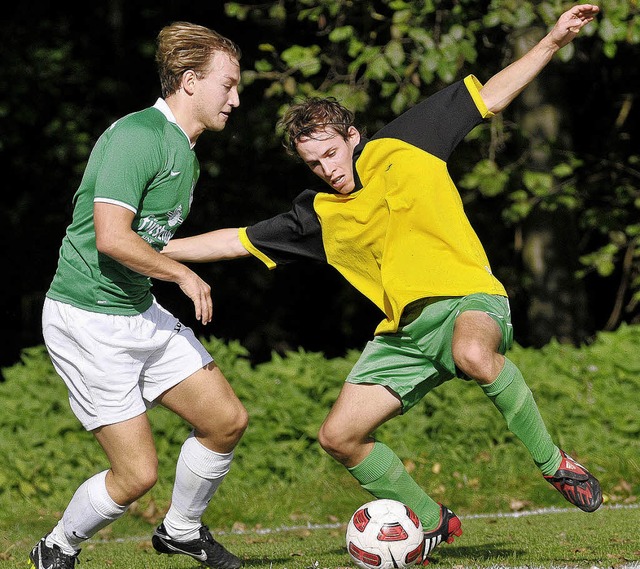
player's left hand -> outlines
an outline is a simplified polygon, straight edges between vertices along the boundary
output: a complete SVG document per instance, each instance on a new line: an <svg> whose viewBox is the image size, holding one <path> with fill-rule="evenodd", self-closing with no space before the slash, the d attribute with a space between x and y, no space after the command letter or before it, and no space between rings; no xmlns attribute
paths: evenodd
<svg viewBox="0 0 640 569"><path fill-rule="evenodd" d="M554 27L549 34L551 38L560 48L566 45L572 41L583 27L594 20L599 11L599 7L591 4L582 4L573 7L561 15Z"/></svg>

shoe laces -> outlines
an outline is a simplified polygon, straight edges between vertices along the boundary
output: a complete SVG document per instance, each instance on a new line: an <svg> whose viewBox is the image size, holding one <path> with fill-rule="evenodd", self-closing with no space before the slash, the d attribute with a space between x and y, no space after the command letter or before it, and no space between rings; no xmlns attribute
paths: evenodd
<svg viewBox="0 0 640 569"><path fill-rule="evenodd" d="M210 552L215 556L224 555L225 551L222 545L214 539L207 525L203 525L200 532L201 538L208 545L211 550Z"/></svg>
<svg viewBox="0 0 640 569"><path fill-rule="evenodd" d="M61 549L57 544L53 544L51 550L52 552L53 562L49 569L72 569L76 564L80 564L79 556L80 550L78 550L75 554L71 555L64 553Z"/></svg>

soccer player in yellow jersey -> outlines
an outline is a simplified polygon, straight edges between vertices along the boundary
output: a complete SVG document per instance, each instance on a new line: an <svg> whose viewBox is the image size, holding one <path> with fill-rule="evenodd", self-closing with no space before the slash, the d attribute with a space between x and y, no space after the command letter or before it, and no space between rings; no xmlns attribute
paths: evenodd
<svg viewBox="0 0 640 569"><path fill-rule="evenodd" d="M481 121L503 110L599 10L597 6L587 4L575 6L562 15L548 35L521 58L495 75L484 86L471 74L416 105L367 139L353 125L353 114L333 99L312 99L290 106L282 120L287 147L330 187L330 191L304 191L296 198L290 211L245 228L228 228L170 242L163 252L176 260L212 261L254 255L270 268L304 258L324 262L332 266L378 307L385 316L346 381L318 436L323 449L344 465L367 491L377 498L394 498L414 509L425 528L425 557L441 542L450 542L462 533L460 520L451 510L431 499L411 478L394 452L371 436L378 426L406 411L438 385L455 377L475 380L505 418L508 428L521 440L546 479L570 501L584 511L595 511L603 501L599 483L592 475L553 443L520 370L504 355L514 339L506 290L492 273L487 256L465 214L460 196L447 170L447 160L460 141Z"/></svg>

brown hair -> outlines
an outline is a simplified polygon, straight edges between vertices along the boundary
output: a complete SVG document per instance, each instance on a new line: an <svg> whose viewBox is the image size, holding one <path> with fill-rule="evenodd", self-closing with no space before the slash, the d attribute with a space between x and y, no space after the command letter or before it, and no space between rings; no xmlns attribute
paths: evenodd
<svg viewBox="0 0 640 569"><path fill-rule="evenodd" d="M290 106L279 121L278 125L283 131L284 145L290 155L297 155L296 144L301 137L310 137L315 133L328 127L332 128L343 138L347 141L349 128L354 125L354 113L343 106L333 97L321 98L313 97Z"/></svg>
<svg viewBox="0 0 640 569"><path fill-rule="evenodd" d="M225 53L231 57L239 60L241 56L241 50L234 42L206 27L186 22L175 22L161 29L158 35L155 59L157 64L161 87L161 93L163 98L175 93L178 89L182 74L186 71L191 69L199 76L206 74L212 54L217 51Z"/></svg>

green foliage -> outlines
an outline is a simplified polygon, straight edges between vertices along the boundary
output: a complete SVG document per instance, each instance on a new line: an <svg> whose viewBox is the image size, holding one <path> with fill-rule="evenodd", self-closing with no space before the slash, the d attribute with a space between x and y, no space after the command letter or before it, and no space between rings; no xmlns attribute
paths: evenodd
<svg viewBox="0 0 640 569"><path fill-rule="evenodd" d="M0 493L42 501L52 496L58 488L66 486L69 480L77 480L77 472L95 472L101 462L103 466L107 463L95 452L86 453L87 446L94 444L92 435L85 432L70 412L66 400L66 388L50 364L44 346L24 350L21 363L6 371L7 381L1 385L3 408L0 418L0 429L3 435L0 441Z"/></svg>
<svg viewBox="0 0 640 569"><path fill-rule="evenodd" d="M627 42L632 44L636 44L640 42L640 11L637 2L630 2L626 0L605 0L599 4L603 12L603 16L598 27L598 34L604 43L603 50L606 55L611 58L615 57L619 44Z"/></svg>
<svg viewBox="0 0 640 569"><path fill-rule="evenodd" d="M282 357L274 354L271 361L252 368L242 345L210 339L204 341L250 413L250 426L237 449L233 469L221 492L217 508L210 513L215 523L281 523L298 511L304 521L325 521L329 510L338 515L346 515L356 502L367 496L343 469L318 447L317 431L340 390L342 382L359 355L353 351L344 358L327 359L320 353L297 351ZM622 326L616 333L601 333L593 344L578 349L554 343L539 351L516 346L510 356L526 376L556 442L579 459L584 459L600 478L609 504L634 500L640 492L640 420L635 403L640 383L640 326ZM474 383L453 380L431 393L408 413L380 427L377 437L393 447L415 477L433 496L462 511L508 510L515 498L530 506L564 505L562 498L543 484L524 447L507 431L501 417ZM69 500L71 491L90 475L108 466L93 437L83 430L68 408L64 384L56 375L42 346L23 351L21 363L4 370L6 382L0 384L0 398L3 402L0 425L0 508L9 511L10 503L26 501L32 509L57 511ZM149 411L159 456L160 481L132 512L147 519L168 506L177 454L190 428L169 411L159 408ZM267 497L253 500L258 487Z"/></svg>
<svg viewBox="0 0 640 569"><path fill-rule="evenodd" d="M310 31L291 46L290 35L271 52L268 66L262 59L254 69L245 72L243 78L249 83L259 80L268 82L264 93L269 97L287 95L292 96L319 93L333 95L336 88L345 83L354 92L368 95L350 100L355 110L364 110L378 88L385 98L391 99L391 109L397 115L418 101L421 87L437 81L452 82L465 64L475 62L477 55L475 34L480 28L480 14L475 2L461 2L449 9L436 8L436 3L395 1L381 4L370 1L341 3L334 0L310 3L311 7L305 8L306 1L284 2L287 14L295 15L295 25L301 30ZM231 2L226 4L228 15L239 19L270 20L283 29L293 24L281 14L273 18L273 7L283 6L283 2L266 2L257 6ZM306 42L313 37L313 43Z"/></svg>
<svg viewBox="0 0 640 569"><path fill-rule="evenodd" d="M494 160L488 159L484 159L478 161L470 172L465 175L461 180L459 185L463 188L476 190L486 197L495 197L503 192L509 177L507 171L500 169Z"/></svg>
<svg viewBox="0 0 640 569"><path fill-rule="evenodd" d="M291 41L289 36L271 52L273 60L267 69L257 66L255 70L246 72L248 80L262 79L274 84L299 73L305 78L313 78L313 87L326 94L338 83L348 83L353 89L369 91L384 84L388 96L395 95L410 84L419 89L439 81L446 83L453 81L462 69L476 62L478 55L478 42L485 38L488 31L498 28L516 32L537 25L552 26L567 5L557 1L519 2L512 0L493 0L485 11L471 0L457 2L453 5L431 2L388 1L381 3L370 1L356 2L289 0L274 0L256 5L237 2L226 2L225 9L227 16L243 21L263 21L287 30L293 25L304 31L302 36ZM640 16L637 5L621 0L609 0L600 4L603 15L599 22L590 24L581 34L589 37L597 32L609 57L614 57L618 43L637 44L640 40ZM568 61L575 52L574 45L569 45L563 51L563 60ZM305 95L311 84L304 82L297 85L296 94ZM402 112L416 101L408 100L393 112ZM269 86L265 92L273 96L274 90ZM304 45L311 38L318 44Z"/></svg>
<svg viewBox="0 0 640 569"><path fill-rule="evenodd" d="M251 369L244 361L242 365L224 365L226 346L217 340L209 340L206 345L232 383L238 395L248 408L250 415L250 425L243 439L244 448L237 451L238 468L250 473L254 483L265 484L275 480L286 483L291 482L310 470L314 470L325 458L317 443L317 430L337 395L342 381L355 361L355 354L345 359L339 358L327 361L321 353L291 352L285 357L274 354L271 361ZM258 449L270 450L261 453Z"/></svg>

